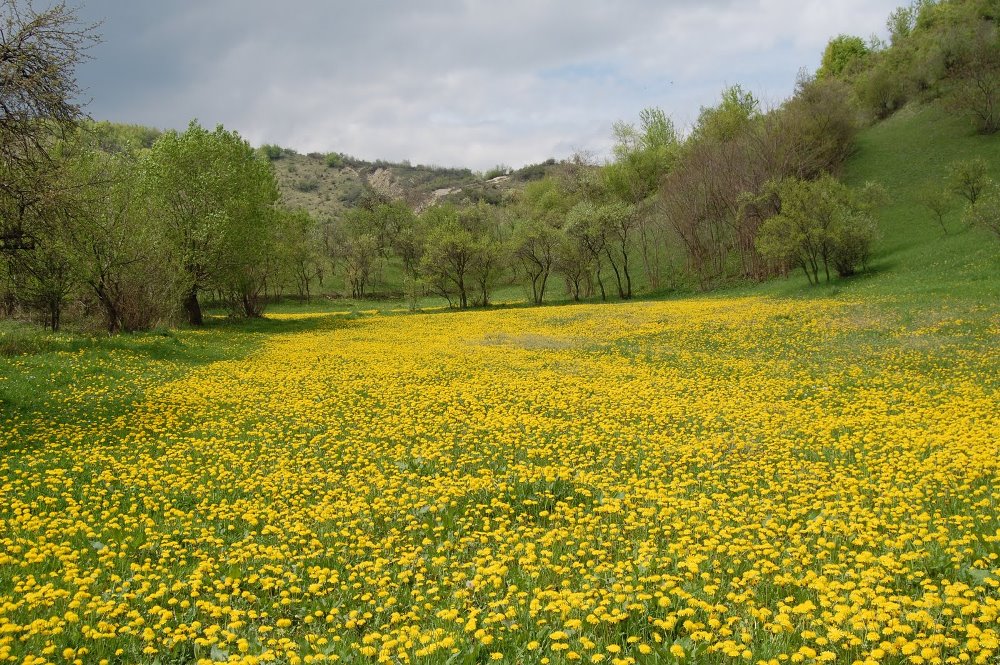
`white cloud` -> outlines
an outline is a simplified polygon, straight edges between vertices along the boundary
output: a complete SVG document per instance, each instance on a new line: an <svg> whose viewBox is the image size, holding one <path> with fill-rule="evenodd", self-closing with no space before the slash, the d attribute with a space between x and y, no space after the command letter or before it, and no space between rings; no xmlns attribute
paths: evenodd
<svg viewBox="0 0 1000 665"><path fill-rule="evenodd" d="M116 0L92 0L83 13L105 18L105 44L81 71L80 81L90 89L94 117L181 128L194 116L207 125L222 123L257 143L277 143L306 151L343 151L363 157L486 168L500 162L515 165L568 155L574 148L606 153L614 120L634 118L643 106L660 105L682 126L696 119L700 105L713 103L723 86L740 82L773 103L790 94L799 67L815 68L826 40L842 31L865 36L881 29L896 0L711 2L636 0L623 2L514 0L504 3L461 1L332 3L321 0L275 3L264 0L183 1L124 5Z"/></svg>

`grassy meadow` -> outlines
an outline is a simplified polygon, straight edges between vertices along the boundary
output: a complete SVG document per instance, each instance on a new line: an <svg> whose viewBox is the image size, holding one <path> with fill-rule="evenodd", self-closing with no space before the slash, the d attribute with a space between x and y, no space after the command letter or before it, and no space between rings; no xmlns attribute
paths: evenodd
<svg viewBox="0 0 1000 665"><path fill-rule="evenodd" d="M258 322L238 324L216 318L203 328L109 338L42 334L4 323L0 378L0 662L25 663L599 663L996 663L1000 653L1000 493L997 489L1000 367L1000 267L996 240L962 224L957 204L947 237L911 197L950 160L982 153L1000 170L996 139L963 138L966 128L932 108L898 116L865 132L846 176L854 183L880 178L894 197L883 217L882 247L869 274L810 289L800 277L713 294L615 304L592 303L455 312L433 307L411 315L403 302L285 306ZM919 141L935 130L955 139L951 154L934 153Z"/></svg>

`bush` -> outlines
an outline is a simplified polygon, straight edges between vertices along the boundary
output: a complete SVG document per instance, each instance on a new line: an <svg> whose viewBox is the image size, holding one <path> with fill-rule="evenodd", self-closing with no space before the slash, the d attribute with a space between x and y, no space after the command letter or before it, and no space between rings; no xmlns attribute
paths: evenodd
<svg viewBox="0 0 1000 665"><path fill-rule="evenodd" d="M319 187L319 181L313 177L308 177L296 181L294 185L295 189L304 193L316 191Z"/></svg>
<svg viewBox="0 0 1000 665"><path fill-rule="evenodd" d="M861 192L852 190L827 174L813 182L790 177L770 186L781 201L780 213L769 218L762 224L756 242L757 249L772 261L801 266L811 284L819 284L821 271L829 283L831 267L841 276L847 276L867 267L876 227L870 212L884 199L884 192L880 186L869 183Z"/></svg>
<svg viewBox="0 0 1000 665"><path fill-rule="evenodd" d="M270 161L276 161L282 159L285 155L283 148L274 144L265 144L260 147L260 150L264 157Z"/></svg>
<svg viewBox="0 0 1000 665"><path fill-rule="evenodd" d="M976 205L970 205L966 212L966 219L969 225L984 228L1000 238L1000 186L992 184L978 201Z"/></svg>
<svg viewBox="0 0 1000 665"><path fill-rule="evenodd" d="M987 187L989 183L987 162L981 158L953 162L947 168L949 185L954 193L966 199L970 206L975 206L980 195Z"/></svg>
<svg viewBox="0 0 1000 665"><path fill-rule="evenodd" d="M484 180L490 180L494 178L508 175L513 171L510 167L502 164L498 164L493 168L487 171L484 175Z"/></svg>
<svg viewBox="0 0 1000 665"><path fill-rule="evenodd" d="M345 164L344 156L340 154L335 152L330 152L325 157L325 162L328 168L342 168Z"/></svg>

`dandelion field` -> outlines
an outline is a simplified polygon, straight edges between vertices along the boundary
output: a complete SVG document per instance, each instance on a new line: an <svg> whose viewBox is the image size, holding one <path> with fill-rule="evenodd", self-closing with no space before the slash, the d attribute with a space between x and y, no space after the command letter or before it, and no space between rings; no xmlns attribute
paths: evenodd
<svg viewBox="0 0 1000 665"><path fill-rule="evenodd" d="M179 333L189 345L235 345L225 358L190 367L120 349L109 353L95 372L73 351L64 360L76 372L32 407L0 414L0 662L549 663L993 663L1000 657L1000 491L997 487L999 320L989 307L913 312L855 302L746 297L355 318L332 314L287 316L273 333L241 338L226 329ZM29 372L28 361L14 360L7 375Z"/></svg>

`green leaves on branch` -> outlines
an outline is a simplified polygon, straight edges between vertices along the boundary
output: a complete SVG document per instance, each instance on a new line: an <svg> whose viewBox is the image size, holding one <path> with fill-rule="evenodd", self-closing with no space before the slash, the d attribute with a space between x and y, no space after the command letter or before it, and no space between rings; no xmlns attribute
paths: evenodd
<svg viewBox="0 0 1000 665"><path fill-rule="evenodd" d="M757 249L766 257L787 267L801 267L812 284L819 284L822 278L830 282L831 269L841 276L847 276L866 266L876 234L876 225L871 213L886 200L884 191L879 185L870 183L861 190L852 190L829 175L825 175L816 180L811 181L788 178L771 185L770 190L780 199L780 213L764 221L756 241Z"/></svg>
<svg viewBox="0 0 1000 665"><path fill-rule="evenodd" d="M213 289L223 294L230 302L233 312L246 316L259 316L263 309L263 296L269 275L273 272L275 238L274 207L279 195L271 166L242 137L219 126L211 132L193 121L183 133L167 132L157 140L146 157L145 171L150 193L158 203L158 216L174 248L179 268L186 278L185 306L190 324L201 324L202 316L198 296L204 289Z"/></svg>

